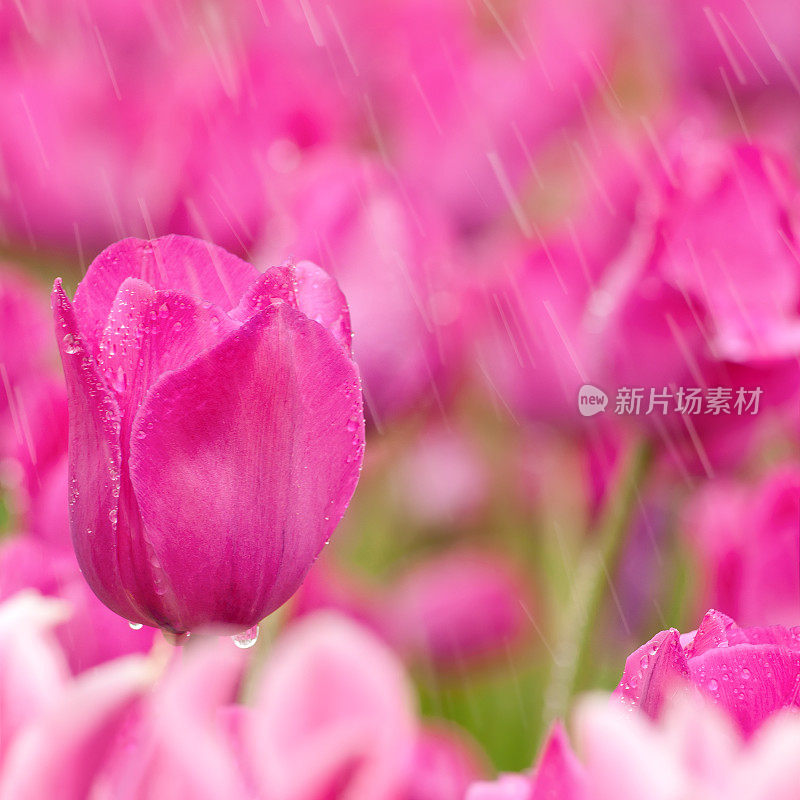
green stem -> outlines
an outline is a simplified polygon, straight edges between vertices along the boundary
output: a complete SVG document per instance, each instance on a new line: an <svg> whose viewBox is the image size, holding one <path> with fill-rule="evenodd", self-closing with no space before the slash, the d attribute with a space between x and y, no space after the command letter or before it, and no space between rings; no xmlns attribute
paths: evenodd
<svg viewBox="0 0 800 800"><path fill-rule="evenodd" d="M619 481L604 510L596 535L579 562L572 588L572 594L557 629L556 650L549 683L544 698L545 725L556 719L564 719L589 655L594 631L606 590L625 542L634 508L652 460L652 448L648 442L640 441L633 447L619 473Z"/></svg>

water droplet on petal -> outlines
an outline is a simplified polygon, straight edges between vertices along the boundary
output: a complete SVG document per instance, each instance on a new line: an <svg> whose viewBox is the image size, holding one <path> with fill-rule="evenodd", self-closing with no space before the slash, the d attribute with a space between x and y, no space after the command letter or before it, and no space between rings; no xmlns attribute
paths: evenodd
<svg viewBox="0 0 800 800"><path fill-rule="evenodd" d="M65 352L69 354L77 354L80 350L80 344L75 338L73 334L67 333L62 340Z"/></svg>
<svg viewBox="0 0 800 800"><path fill-rule="evenodd" d="M142 629L143 625L143 624L139 623L129 622L129 627L133 630L138 630Z"/></svg>
<svg viewBox="0 0 800 800"><path fill-rule="evenodd" d="M235 635L231 637L233 642L239 649L247 649L253 646L258 639L259 629L258 625L256 625L241 633Z"/></svg>
<svg viewBox="0 0 800 800"><path fill-rule="evenodd" d="M170 644L174 646L183 646L190 636L190 632L177 633L163 629L162 630L162 634L165 640Z"/></svg>

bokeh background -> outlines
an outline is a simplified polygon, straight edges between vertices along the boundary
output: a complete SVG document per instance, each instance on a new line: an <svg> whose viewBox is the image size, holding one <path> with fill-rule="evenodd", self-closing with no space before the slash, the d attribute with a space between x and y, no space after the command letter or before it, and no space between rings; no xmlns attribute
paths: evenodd
<svg viewBox="0 0 800 800"><path fill-rule="evenodd" d="M528 768L551 718L566 709L551 687L566 668L569 690L615 687L627 654L663 628L692 629L711 606L746 624L799 624L797 415L800 294L797 229L800 128L800 45L794 0L558 0L284 0L134 0L21 0L0 5L0 594L5 599L26 586L69 601L74 614L56 630L75 673L127 652L149 649L153 632L131 630L90 595L71 554L67 519L66 406L49 318L48 289L60 275L71 292L98 251L122 237L185 233L208 239L264 268L289 258L313 260L335 275L349 300L368 416L368 442L361 481L347 516L295 599L264 626L256 656L266 658L278 632L314 609L333 608L366 626L398 653L412 676L422 716L451 726L484 773ZM615 396L624 386L676 393L680 387L762 388L758 414L615 414ZM584 419L576 402L582 384L600 386L610 397L606 412ZM587 625L579 664L564 664L561 647ZM604 571L586 591L582 563L599 547Z"/></svg>

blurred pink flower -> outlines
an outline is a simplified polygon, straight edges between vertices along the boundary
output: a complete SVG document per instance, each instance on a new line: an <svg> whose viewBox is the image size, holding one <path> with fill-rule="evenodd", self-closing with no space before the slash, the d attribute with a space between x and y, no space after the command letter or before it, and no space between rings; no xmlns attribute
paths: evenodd
<svg viewBox="0 0 800 800"><path fill-rule="evenodd" d="M506 775L493 784L475 783L469 790L465 800L643 800L677 800L700 797L710 800L795 800L800 782L800 769L796 755L800 742L800 719L795 715L777 715L749 740L743 740L724 713L699 697L672 698L660 719L654 722L638 710L626 709L604 697L587 697L580 701L572 718L578 758L572 751L557 727L546 745L534 776Z"/></svg>
<svg viewBox="0 0 800 800"><path fill-rule="evenodd" d="M25 592L0 604L0 693L3 712L0 716L0 775L5 768L9 751L18 736L32 720L57 698L68 681L69 672L52 632L53 626L65 618L67 611L63 603L43 600L33 592Z"/></svg>
<svg viewBox="0 0 800 800"><path fill-rule="evenodd" d="M388 604L393 625L395 640L401 650L438 666L458 669L472 662L508 654L506 650L524 643L531 626L528 615L534 610L530 592L512 564L494 553L464 549L451 551L415 566L399 579L390 596Z"/></svg>
<svg viewBox="0 0 800 800"><path fill-rule="evenodd" d="M575 740L587 775L589 800L639 800L644 797L665 800L700 796L711 800L791 800L797 796L800 774L796 753L800 743L800 719L795 715L780 715L767 723L751 740L744 742L724 714L698 698L685 698L671 702L662 719L655 723L639 712L632 712L602 698L590 698L580 703L574 718Z"/></svg>
<svg viewBox="0 0 800 800"><path fill-rule="evenodd" d="M682 471L729 469L744 457L758 428L754 420L788 413L788 401L799 394L800 380L796 354L800 348L800 288L795 240L797 184L780 160L758 148L707 136L698 120L689 120L667 140L663 163L654 163L653 174L658 177L643 194L638 218L625 251L605 271L588 304L584 325L593 332L587 357L599 376L597 383L613 396L621 387L645 387L645 392L667 392L672 399L670 413L645 415L645 407L638 422L664 442L663 450ZM677 411L679 389L723 387L732 393L729 414L690 414ZM737 390L760 391L758 417L733 411Z"/></svg>
<svg viewBox="0 0 800 800"><path fill-rule="evenodd" d="M178 796L195 800L214 800L221 797L242 798L262 797L248 781L232 736L232 724L227 716L229 709L244 710L236 705L249 655L225 642L213 639L198 642L185 653L178 649L156 684L138 706L128 725L117 733L106 761L94 784L92 796L104 800L167 800Z"/></svg>
<svg viewBox="0 0 800 800"><path fill-rule="evenodd" d="M670 159L661 168L661 182L649 196L625 254L607 270L590 307L593 323L604 331L596 354L618 386L702 386L725 376L725 370L740 365L759 368L769 377L769 370L780 370L782 397L796 390L797 378L794 356L800 347L800 279L797 272L796 225L797 183L778 159L756 147L709 138L690 123L669 141Z"/></svg>
<svg viewBox="0 0 800 800"><path fill-rule="evenodd" d="M91 252L112 239L174 232L199 234L242 253L259 238L266 216L266 201L271 172L269 153L275 143L301 149L344 135L352 115L344 102L328 58L317 45L300 11L271 4L268 20L256 3L228 2L224 11L198 0L165 4L137 0L123 9L108 0L87 0L76 5L50 0L36 0L3 12L0 22L0 112L7 121L0 134L0 236L9 241L79 253Z"/></svg>
<svg viewBox="0 0 800 800"><path fill-rule="evenodd" d="M662 4L668 24L669 42L674 49L680 75L687 84L704 86L727 100L728 95L721 71L725 73L729 86L735 86L738 94L748 97L779 89L789 92L795 91L800 67L800 46L791 32L796 9L791 0L711 0L703 5L688 0L668 1Z"/></svg>
<svg viewBox="0 0 800 800"><path fill-rule="evenodd" d="M363 448L363 420L357 368L351 359L347 305L334 280L310 263L275 267L259 276L255 268L215 246L187 237L172 236L150 241L127 239L107 249L93 262L70 303L57 280L53 295L56 330L69 391L71 527L78 561L89 584L106 606L127 619L180 633L216 624L237 632L250 628L290 597L340 520L356 485Z"/></svg>
<svg viewBox="0 0 800 800"><path fill-rule="evenodd" d="M445 528L471 521L485 505L488 497L490 476L485 457L467 432L455 429L455 425L431 424L414 440L410 450L401 455L394 484L401 508L422 525Z"/></svg>
<svg viewBox="0 0 800 800"><path fill-rule="evenodd" d="M624 250L633 226L645 172L646 150L641 142L600 125L593 135L570 141L567 150L576 165L556 171L540 189L545 198L556 196L564 207L549 223L549 230L521 238L515 230L500 241L491 243L490 256L495 269L481 280L489 301L484 331L473 337L480 367L491 390L515 414L530 420L542 420L575 429L582 423L575 405L580 385L602 380L601 362L592 353L594 330L586 325L587 308L608 266Z"/></svg>
<svg viewBox="0 0 800 800"><path fill-rule="evenodd" d="M132 657L124 658L87 673L71 682L51 629L68 612L65 603L38 598L34 593L23 593L0 605L0 687L3 709L0 743L0 796L35 799L57 796L66 800L79 800L86 797L109 752L116 735L152 678L152 672L143 659Z"/></svg>
<svg viewBox="0 0 800 800"><path fill-rule="evenodd" d="M420 731L415 745L413 762L410 771L410 778L401 796L403 800L462 800L469 785L480 778L486 770L476 746L458 730L441 726L428 726Z"/></svg>
<svg viewBox="0 0 800 800"><path fill-rule="evenodd" d="M0 264L0 487L9 490L14 523L29 530L43 539L68 545L66 474L67 420L66 395L62 380L57 373L57 352L52 339L52 324L49 319L45 291L11 268Z"/></svg>
<svg viewBox="0 0 800 800"><path fill-rule="evenodd" d="M291 175L290 185L277 206L263 249L267 263L282 252L313 260L335 277L347 297L353 325L353 352L363 376L366 407L373 422L380 426L397 415L444 401L458 365L460 320L462 310L461 281L450 262L449 237L438 210L412 196L397 178L375 159L331 149L309 160Z"/></svg>
<svg viewBox="0 0 800 800"><path fill-rule="evenodd" d="M0 544L0 600L5 600L26 589L34 589L45 596L62 600L65 608L64 618L54 625L52 631L73 674L77 673L127 654L149 652L155 635L152 629L132 630L98 600L81 574L72 549L67 545L55 546L30 535L19 534Z"/></svg>
<svg viewBox="0 0 800 800"><path fill-rule="evenodd" d="M310 569L289 608L292 619L298 619L322 610L334 611L359 623L383 640L390 641L384 593L379 588L360 580L353 572L336 564L333 559L323 554Z"/></svg>
<svg viewBox="0 0 800 800"><path fill-rule="evenodd" d="M448 213L458 234L470 238L487 230L492 223L518 216L537 179L537 161L544 148L558 140L596 94L601 74L613 68L616 12L610 5L571 0L555 4L536 0L525 0L517 4L475 6L469 31L453 21L425 55L424 70L415 81L396 80L408 95L399 111L393 108L385 127L395 145L401 173L412 183L425 188Z"/></svg>
<svg viewBox="0 0 800 800"><path fill-rule="evenodd" d="M281 637L267 665L246 734L253 771L265 794L275 800L307 800L330 797L346 800L368 800L398 796L411 767L416 733L411 689L400 663L392 651L358 625L325 611L296 623Z"/></svg>
<svg viewBox="0 0 800 800"><path fill-rule="evenodd" d="M800 707L800 627L786 628L781 626L740 628L728 617L716 611L709 611L696 631L682 636L674 629L662 631L628 657L622 679L615 693L624 703L640 708L651 717L657 718L670 696L692 687L710 701L727 711L743 735L750 736L760 728L768 717L781 710Z"/></svg>
<svg viewBox="0 0 800 800"><path fill-rule="evenodd" d="M704 580L703 605L717 608L746 625L761 624L800 624L800 545L797 528L798 497L800 493L800 471L793 464L774 468L756 485L739 483L731 479L717 480L702 488L685 511L683 526L684 539L699 556Z"/></svg>

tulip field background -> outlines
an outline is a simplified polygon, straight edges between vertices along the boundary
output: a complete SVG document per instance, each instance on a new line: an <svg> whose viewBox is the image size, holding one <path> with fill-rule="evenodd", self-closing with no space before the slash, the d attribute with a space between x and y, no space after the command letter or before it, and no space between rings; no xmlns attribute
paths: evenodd
<svg viewBox="0 0 800 800"><path fill-rule="evenodd" d="M131 0L0 0L0 799L517 800L800 799L800 16L795 0Z"/></svg>

